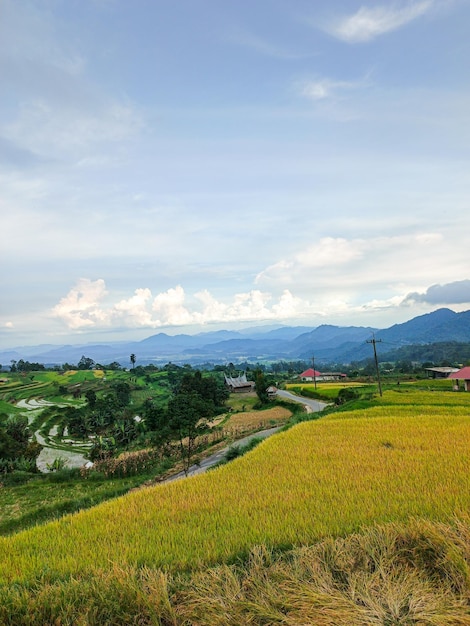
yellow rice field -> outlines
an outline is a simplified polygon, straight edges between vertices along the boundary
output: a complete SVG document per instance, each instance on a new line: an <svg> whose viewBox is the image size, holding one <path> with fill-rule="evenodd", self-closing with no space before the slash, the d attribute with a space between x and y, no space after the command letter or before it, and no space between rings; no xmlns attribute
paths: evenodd
<svg viewBox="0 0 470 626"><path fill-rule="evenodd" d="M412 405L418 408L420 405L445 406L465 406L470 408L470 395L463 392L455 392L451 390L427 391L413 388L401 389L397 388L396 390L386 390L380 400L380 404L406 405Z"/></svg>
<svg viewBox="0 0 470 626"><path fill-rule="evenodd" d="M339 413L316 421L303 423L262 443L249 454L212 472L172 483L144 489L52 523L0 539L0 581L30 580L45 573L53 577L110 569L116 564L135 566L151 565L171 569L191 569L219 562L229 562L245 554L256 544L280 547L309 544L327 536L343 536L373 523L421 518L446 521L470 510L470 394L457 394L461 406L432 404L436 393L429 393L422 405L384 403L364 410Z"/></svg>

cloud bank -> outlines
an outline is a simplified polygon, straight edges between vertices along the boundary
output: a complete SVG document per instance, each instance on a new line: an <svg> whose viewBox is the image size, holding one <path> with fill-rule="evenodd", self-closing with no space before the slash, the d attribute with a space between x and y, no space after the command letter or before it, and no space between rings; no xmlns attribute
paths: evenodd
<svg viewBox="0 0 470 626"><path fill-rule="evenodd" d="M398 29L427 13L435 3L431 0L424 0L420 2L410 2L399 8L395 2L386 6L366 7L361 7L355 14L338 19L331 23L327 29L330 34L339 39L348 43L358 43L367 42L387 33Z"/></svg>
<svg viewBox="0 0 470 626"><path fill-rule="evenodd" d="M423 293L414 292L407 295L404 303L424 303L433 305L452 304L465 304L470 303L470 280L462 280L441 285L437 284L431 286Z"/></svg>
<svg viewBox="0 0 470 626"><path fill-rule="evenodd" d="M333 315L347 315L391 309L408 308L414 305L470 305L470 279L441 285L433 285L423 293L411 292L406 295L401 294L383 299L373 298L361 304L353 304L344 293L329 294L324 298L307 299L296 296L288 289L284 289L278 297L269 292L255 289L248 292L235 294L228 302L216 299L207 289L188 295L180 284L154 296L149 288L137 288L132 296L114 303L106 302L108 292L103 279L91 280L83 277L51 311L51 316L57 318L71 331L100 330L111 328L146 328L177 327L208 324L270 321L285 322L323 318Z"/></svg>
<svg viewBox="0 0 470 626"><path fill-rule="evenodd" d="M274 299L271 294L257 290L244 293L235 294L230 302L221 302L216 299L206 290L195 293L189 302L183 287L178 285L154 296L149 288L136 289L133 296L113 304L104 301L108 293L103 279L92 280L83 277L52 310L50 315L60 320L71 330L100 329L115 327L138 328L152 328L194 325L203 325L216 322L228 322L274 320L282 321L294 317L307 315L313 308L310 303L292 295L289 290L284 290L280 297Z"/></svg>

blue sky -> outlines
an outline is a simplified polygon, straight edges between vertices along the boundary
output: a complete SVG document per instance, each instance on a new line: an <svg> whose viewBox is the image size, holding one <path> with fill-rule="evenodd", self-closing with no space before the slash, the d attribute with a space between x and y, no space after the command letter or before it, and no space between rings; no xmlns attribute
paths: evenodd
<svg viewBox="0 0 470 626"><path fill-rule="evenodd" d="M470 0L401 0L385 2L265 0L0 0L0 243L1 263L0 346L142 338L156 332L194 332L254 323L368 325L384 328L445 305L457 311L470 309L468 250L470 226L470 73Z"/></svg>

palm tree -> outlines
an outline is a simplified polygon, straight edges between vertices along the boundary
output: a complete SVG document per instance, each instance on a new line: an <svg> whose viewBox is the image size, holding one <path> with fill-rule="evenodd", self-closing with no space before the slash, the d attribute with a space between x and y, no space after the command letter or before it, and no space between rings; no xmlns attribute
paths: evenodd
<svg viewBox="0 0 470 626"><path fill-rule="evenodd" d="M133 369L135 367L136 357L134 353L133 352L130 356L130 359L132 366Z"/></svg>

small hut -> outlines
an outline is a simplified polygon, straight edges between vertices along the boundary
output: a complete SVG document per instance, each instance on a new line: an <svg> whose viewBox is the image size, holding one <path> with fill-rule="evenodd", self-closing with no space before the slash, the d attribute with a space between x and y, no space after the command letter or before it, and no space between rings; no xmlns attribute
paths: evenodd
<svg viewBox="0 0 470 626"><path fill-rule="evenodd" d="M266 390L267 395L269 400L272 400L276 398L277 393L277 389L274 385L270 385Z"/></svg>

